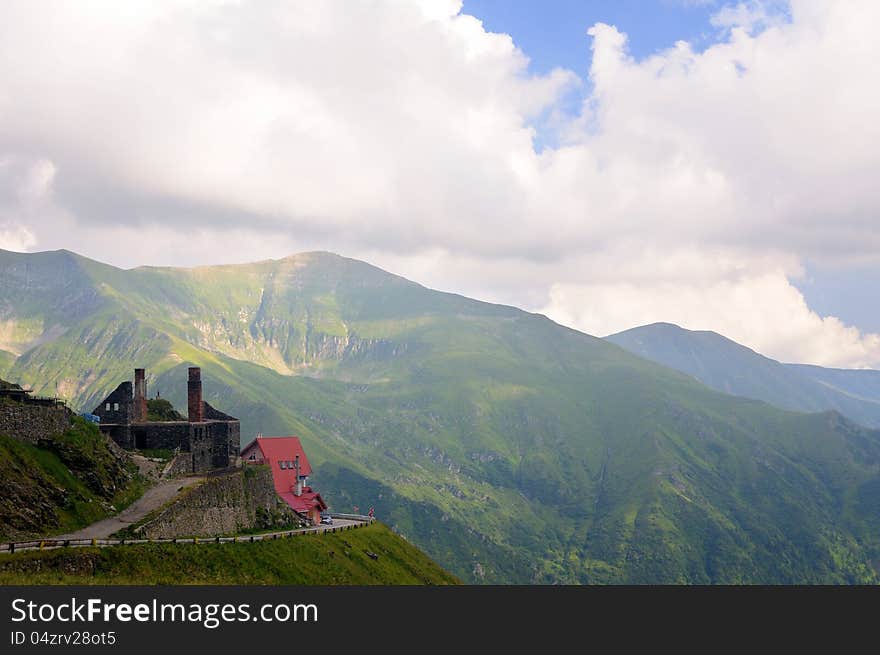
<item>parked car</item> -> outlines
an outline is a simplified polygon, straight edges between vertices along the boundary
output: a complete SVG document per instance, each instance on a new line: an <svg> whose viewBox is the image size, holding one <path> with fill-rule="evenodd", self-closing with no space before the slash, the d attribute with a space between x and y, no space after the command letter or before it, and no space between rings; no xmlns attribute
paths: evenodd
<svg viewBox="0 0 880 655"><path fill-rule="evenodd" d="M320 524L333 525L333 519L329 512L321 512L321 517Z"/></svg>

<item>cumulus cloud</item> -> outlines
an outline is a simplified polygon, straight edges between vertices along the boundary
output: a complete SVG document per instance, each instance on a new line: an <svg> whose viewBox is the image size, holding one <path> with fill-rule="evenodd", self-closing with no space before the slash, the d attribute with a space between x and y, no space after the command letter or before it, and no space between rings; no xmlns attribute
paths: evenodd
<svg viewBox="0 0 880 655"><path fill-rule="evenodd" d="M24 226L20 225L13 225L0 223L0 249L21 252L26 252L36 244L36 240L32 232Z"/></svg>
<svg viewBox="0 0 880 655"><path fill-rule="evenodd" d="M777 2L770 2L766 0L751 0L747 2L741 2L735 5L726 5L710 18L711 24L717 27L726 28L738 28L750 33L759 28L784 25L785 19L780 10L784 9L785 3Z"/></svg>
<svg viewBox="0 0 880 655"><path fill-rule="evenodd" d="M52 187L56 170L54 164L48 160L5 156L0 158L0 248L14 251L25 252L37 244L37 239L30 226L47 215L58 213L52 202Z"/></svg>
<svg viewBox="0 0 880 655"><path fill-rule="evenodd" d="M606 335L635 326L664 321L676 323L689 329L715 331L783 361L840 367L869 368L880 362L880 334L864 334L834 317L822 317L808 307L801 293L792 285L783 271L762 272L748 269L735 277L708 281L667 280L644 284L629 282L602 282L583 285L553 284L550 302L543 311L561 322L594 334Z"/></svg>
<svg viewBox="0 0 880 655"><path fill-rule="evenodd" d="M714 20L720 41L698 53L685 41L642 61L629 56L624 31L601 23L588 29L593 51L582 72L528 73L528 59L508 35L490 33L456 1L197 2L188 0L82 4L9 0L0 9L0 241L26 248L67 247L115 264L190 264L281 256L303 248L323 248L359 256L434 286L547 311L552 317L593 332L612 331L663 313L662 319L719 330L773 356L802 361L880 366L875 337L813 314L789 281L806 261L880 260L880 193L875 177L880 165L880 46L873 33L880 8L873 0L750 2L720 6ZM567 117L558 106L576 84L591 89L580 114ZM556 128L559 145L535 151L536 125ZM760 309L775 300L793 313L774 325ZM736 320L723 306L752 310Z"/></svg>

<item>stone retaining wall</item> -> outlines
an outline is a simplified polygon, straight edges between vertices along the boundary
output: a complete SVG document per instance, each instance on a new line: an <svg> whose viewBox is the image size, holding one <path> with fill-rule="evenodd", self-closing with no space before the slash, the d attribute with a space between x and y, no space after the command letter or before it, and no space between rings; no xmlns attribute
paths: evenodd
<svg viewBox="0 0 880 655"><path fill-rule="evenodd" d="M42 439L49 439L65 431L70 425L73 414L66 406L48 406L5 400L0 400L0 433L23 442L35 444Z"/></svg>
<svg viewBox="0 0 880 655"><path fill-rule="evenodd" d="M276 495L270 469L263 466L250 466L226 474L209 478L204 482L188 490L176 501L166 508L156 517L137 530L138 537L146 538L209 537L233 534L256 529L281 529L298 526L300 522L298 515Z"/></svg>

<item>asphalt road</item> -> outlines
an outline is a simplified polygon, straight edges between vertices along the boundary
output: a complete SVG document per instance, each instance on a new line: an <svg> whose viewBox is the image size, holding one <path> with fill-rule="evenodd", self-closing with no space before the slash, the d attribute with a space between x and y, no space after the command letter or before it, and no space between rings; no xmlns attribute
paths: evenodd
<svg viewBox="0 0 880 655"><path fill-rule="evenodd" d="M310 530L322 532L332 528L336 528L362 524L364 522L350 519L333 519L333 525L323 525L315 526ZM309 531L309 528L304 529Z"/></svg>

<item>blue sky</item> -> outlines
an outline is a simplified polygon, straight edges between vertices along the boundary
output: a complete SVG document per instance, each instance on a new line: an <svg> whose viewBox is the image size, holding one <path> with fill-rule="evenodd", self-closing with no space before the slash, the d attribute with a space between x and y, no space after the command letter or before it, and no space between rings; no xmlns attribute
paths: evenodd
<svg viewBox="0 0 880 655"><path fill-rule="evenodd" d="M669 48L680 40L688 41L695 51L701 51L725 37L721 29L711 24L710 19L726 3L715 0L546 0L540 2L526 2L514 0L464 0L462 12L479 17L486 30L510 34L516 44L529 58L529 72L536 74L545 74L560 66L574 71L585 81L584 86L574 91L563 106L572 113L577 112L583 98L590 90L587 75L590 58L587 29L598 21L612 25L628 35L627 50L634 58L641 59ZM791 281L803 294L811 308L823 315L833 315L864 330L880 333L880 304L871 301L880 287L880 270L872 266L848 266L817 265L807 261L805 275ZM552 136L539 133L535 147L542 149L545 139L552 144ZM785 7L775 2L774 9L783 12Z"/></svg>
<svg viewBox="0 0 880 655"><path fill-rule="evenodd" d="M794 285L802 292L810 307L820 314L837 316L846 322L867 331L880 332L880 307L878 307L878 291L880 287L880 270L875 266L850 266L840 267L809 265L803 278L794 280Z"/></svg>
<svg viewBox="0 0 880 655"><path fill-rule="evenodd" d="M586 30L598 21L612 25L629 36L628 49L633 58L641 59L671 47L676 41L686 40L698 51L716 40L721 31L710 24L710 17L718 8L714 1L674 0L548 0L540 2L528 2L513 0L464 0L462 12L479 18L487 31L510 34L517 45L529 58L529 73L546 74L556 68L564 68L575 72L584 83L573 90L554 108L573 115L579 112L584 98L591 92L591 86L587 74L590 61L590 41ZM534 125L538 132L535 142L536 150L557 145L554 132L544 132L540 118Z"/></svg>
<svg viewBox="0 0 880 655"><path fill-rule="evenodd" d="M531 72L546 73L556 67L568 68L585 77L589 62L589 40L585 31L597 21L613 25L629 35L629 51L635 58L642 58L669 47L679 40L688 40L697 51L714 40L719 30L710 24L709 19L718 8L716 3L681 0L546 0L540 2L526 2L514 0L464 0L463 12L479 17L487 30L510 34L518 46L529 56Z"/></svg>

